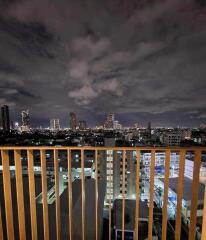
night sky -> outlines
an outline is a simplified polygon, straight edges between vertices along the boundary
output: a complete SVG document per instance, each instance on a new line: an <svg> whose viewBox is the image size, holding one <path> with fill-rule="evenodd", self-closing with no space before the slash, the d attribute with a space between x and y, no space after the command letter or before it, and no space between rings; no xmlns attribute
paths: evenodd
<svg viewBox="0 0 206 240"><path fill-rule="evenodd" d="M76 112L79 119L86 119L91 126L103 121L107 112L115 112L119 121L126 125L138 122L144 125L149 121L158 126L197 126L201 123L206 123L206 1L201 0L82 0L0 0L0 105L5 104L10 105L12 120L18 120L20 116L20 111L26 109L30 110L33 125L48 125L48 119L58 117L61 121L62 125L67 126L70 111Z"/></svg>

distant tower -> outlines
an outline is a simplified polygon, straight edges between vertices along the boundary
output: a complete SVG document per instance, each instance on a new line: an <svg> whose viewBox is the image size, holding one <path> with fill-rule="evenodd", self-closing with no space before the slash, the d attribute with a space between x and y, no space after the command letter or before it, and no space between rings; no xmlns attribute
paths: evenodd
<svg viewBox="0 0 206 240"><path fill-rule="evenodd" d="M76 130L77 126L77 121L76 114L72 112L70 114L70 127L72 130Z"/></svg>
<svg viewBox="0 0 206 240"><path fill-rule="evenodd" d="M149 138L151 135L151 122L148 122L147 131Z"/></svg>
<svg viewBox="0 0 206 240"><path fill-rule="evenodd" d="M5 105L1 107L1 111L2 127L4 132L9 132L10 130L10 120L9 111L9 107L6 105Z"/></svg>
<svg viewBox="0 0 206 240"><path fill-rule="evenodd" d="M80 122L79 120L79 129L81 130L85 130L87 126L87 125L85 120L81 120Z"/></svg>
<svg viewBox="0 0 206 240"><path fill-rule="evenodd" d="M115 118L114 113L109 113L107 116L106 123L105 121L104 127L107 129L113 129L114 125L114 120Z"/></svg>
<svg viewBox="0 0 206 240"><path fill-rule="evenodd" d="M13 130L14 130L14 122L12 121L10 121L10 129Z"/></svg>
<svg viewBox="0 0 206 240"><path fill-rule="evenodd" d="M30 117L29 110L25 110L27 111L23 111L21 112L22 122L22 131L29 131L30 127Z"/></svg>
<svg viewBox="0 0 206 240"><path fill-rule="evenodd" d="M50 122L50 129L53 130L60 130L60 120L58 119L51 119Z"/></svg>

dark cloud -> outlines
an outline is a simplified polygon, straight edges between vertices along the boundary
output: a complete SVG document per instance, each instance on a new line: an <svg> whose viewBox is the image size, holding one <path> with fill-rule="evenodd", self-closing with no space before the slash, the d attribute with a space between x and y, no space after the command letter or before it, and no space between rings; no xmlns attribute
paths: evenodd
<svg viewBox="0 0 206 240"><path fill-rule="evenodd" d="M205 1L189 0L161 0L155 1L141 0L113 0L69 1L61 0L57 1L49 0L24 0L20 1L2 1L0 5L0 104L10 104L14 119L21 109L29 108L36 122L46 121L51 117L60 117L67 124L68 115L69 111L75 111L81 119L86 118L93 124L103 119L103 114L110 111L115 112L119 118L127 124L137 121L144 122L151 120L157 125L161 124L168 125L195 125L206 120L206 99L205 95L206 85L206 12Z"/></svg>

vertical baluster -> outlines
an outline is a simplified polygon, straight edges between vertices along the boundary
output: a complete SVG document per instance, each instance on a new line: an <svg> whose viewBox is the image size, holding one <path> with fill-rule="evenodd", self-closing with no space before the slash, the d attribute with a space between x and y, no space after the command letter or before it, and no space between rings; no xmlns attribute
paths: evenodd
<svg viewBox="0 0 206 240"><path fill-rule="evenodd" d="M43 210L43 214L44 232L44 239L47 240L49 239L49 228L48 211L48 207L47 190L47 178L46 161L45 150L40 150L41 160L41 168L42 186L42 194Z"/></svg>
<svg viewBox="0 0 206 240"><path fill-rule="evenodd" d="M35 186L34 169L34 160L33 151L31 150L27 150L28 164L28 171L29 183L29 187L30 205L30 210L31 224L32 240L37 240L37 221L36 208L35 191Z"/></svg>
<svg viewBox="0 0 206 240"><path fill-rule="evenodd" d="M71 150L69 150L67 151L68 161L68 192L69 208L69 240L72 240L72 230L73 232L72 225L72 157Z"/></svg>
<svg viewBox="0 0 206 240"><path fill-rule="evenodd" d="M58 150L54 150L54 167L55 183L55 195L56 199L55 203L56 219L56 232L57 240L60 240L61 238L61 224L60 209L60 205L59 188L59 165L58 154Z"/></svg>
<svg viewBox="0 0 206 240"><path fill-rule="evenodd" d="M155 150L153 150L151 151L151 155L150 172L150 194L149 211L149 221L148 225L149 223L148 230L148 240L152 240L153 221L153 207L154 203L153 205L154 193L154 183L155 167Z"/></svg>
<svg viewBox="0 0 206 240"><path fill-rule="evenodd" d="M14 235L13 216L13 210L12 203L11 188L10 171L9 158L8 151L6 150L2 150L1 153L2 158L3 174L4 195L5 207L6 217L7 235L8 240L14 240Z"/></svg>
<svg viewBox="0 0 206 240"><path fill-rule="evenodd" d="M81 149L81 183L82 199L82 240L85 240L85 181L84 166L84 149Z"/></svg>
<svg viewBox="0 0 206 240"><path fill-rule="evenodd" d="M179 171L178 186L177 199L176 216L175 233L175 240L180 240L181 234L181 225L182 201L183 192L184 180L185 161L186 152L185 150L181 150L180 152L179 163Z"/></svg>
<svg viewBox="0 0 206 240"><path fill-rule="evenodd" d="M95 230L96 240L100 239L99 238L99 234L98 229L99 225L98 216L98 196L99 198L98 193L99 193L98 188L98 169L99 171L98 166L98 150L95 150L95 222L96 232Z"/></svg>
<svg viewBox="0 0 206 240"><path fill-rule="evenodd" d="M196 216L197 210L198 194L199 190L199 176L201 161L201 157L202 153L200 150L196 150L195 152L194 161L193 177L192 188L192 195L191 204L190 221L189 236L189 240L193 240L195 239L196 229L196 220L197 220Z"/></svg>
<svg viewBox="0 0 206 240"><path fill-rule="evenodd" d="M112 217L111 212L112 208L111 210L112 206L112 191L111 193L112 189L112 159L111 161L112 157L111 151L109 151L109 160L110 158L109 165L109 184L110 182L109 187L109 240L111 240L111 219Z"/></svg>
<svg viewBox="0 0 206 240"><path fill-rule="evenodd" d="M166 240L167 236L167 217L168 199L168 189L169 183L170 165L170 150L166 150L165 161L165 168L164 185L164 198L163 202L162 217L162 240Z"/></svg>
<svg viewBox="0 0 206 240"><path fill-rule="evenodd" d="M126 159L126 152L127 151L123 150L123 159L122 164L123 162L122 179L122 240L126 239L125 238L125 232L124 234L125 230L125 175L126 177L125 173L126 169L125 167Z"/></svg>
<svg viewBox="0 0 206 240"><path fill-rule="evenodd" d="M139 179L140 173L140 160L141 156L140 151L136 150L136 202L135 219L135 240L138 240L138 233L139 217L139 207L140 193L139 188L140 190L140 182L139 184L140 177Z"/></svg>
<svg viewBox="0 0 206 240"><path fill-rule="evenodd" d="M18 150L14 151L15 166L16 172L16 188L17 196L18 214L19 230L19 234L20 240L25 240L26 238L25 220L25 215L24 200L23 187L22 172L21 155L20 151L19 150L17 151Z"/></svg>

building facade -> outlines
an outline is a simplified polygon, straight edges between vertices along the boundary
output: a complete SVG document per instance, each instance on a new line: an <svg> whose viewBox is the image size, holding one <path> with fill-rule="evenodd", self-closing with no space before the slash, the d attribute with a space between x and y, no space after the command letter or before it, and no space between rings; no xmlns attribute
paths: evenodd
<svg viewBox="0 0 206 240"><path fill-rule="evenodd" d="M71 112L70 115L70 119L69 123L70 127L72 130L76 130L77 126L77 118L75 113Z"/></svg>
<svg viewBox="0 0 206 240"><path fill-rule="evenodd" d="M2 128L4 132L9 132L10 130L10 122L9 107L6 105L5 105L1 107L1 114Z"/></svg>
<svg viewBox="0 0 206 240"><path fill-rule="evenodd" d="M58 119L51 119L50 122L50 129L54 131L56 130L60 130L60 120Z"/></svg>
<svg viewBox="0 0 206 240"><path fill-rule="evenodd" d="M80 120L79 123L79 129L81 130L85 130L87 127L86 121L84 120Z"/></svg>
<svg viewBox="0 0 206 240"><path fill-rule="evenodd" d="M114 113L109 113L107 116L107 118L104 124L104 128L107 129L113 129L114 127L114 120L115 118Z"/></svg>
<svg viewBox="0 0 206 240"><path fill-rule="evenodd" d="M29 110L26 110L21 112L22 122L21 130L24 131L29 131L30 129L30 115Z"/></svg>

